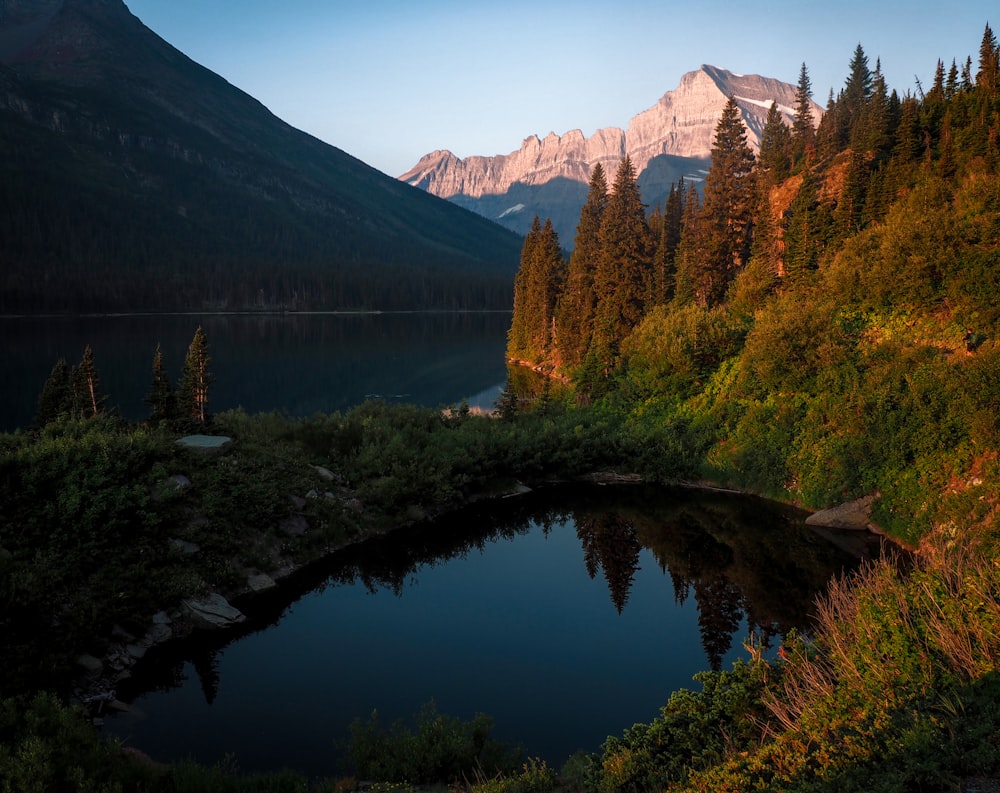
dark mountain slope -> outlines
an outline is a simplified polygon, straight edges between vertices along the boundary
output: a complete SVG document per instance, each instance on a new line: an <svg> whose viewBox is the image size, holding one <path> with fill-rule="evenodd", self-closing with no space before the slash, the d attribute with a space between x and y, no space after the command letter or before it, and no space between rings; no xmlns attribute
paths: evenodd
<svg viewBox="0 0 1000 793"><path fill-rule="evenodd" d="M183 55L143 26L119 0L0 0L0 143L0 253L5 263L0 283L0 311L169 309L217 307L354 308L508 307L521 239L482 218L392 179L343 152L285 124L249 96Z"/></svg>

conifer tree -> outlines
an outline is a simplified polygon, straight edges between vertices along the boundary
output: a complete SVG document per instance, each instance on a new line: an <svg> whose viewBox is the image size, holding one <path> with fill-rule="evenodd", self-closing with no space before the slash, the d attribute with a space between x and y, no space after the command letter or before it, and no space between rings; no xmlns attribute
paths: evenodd
<svg viewBox="0 0 1000 793"><path fill-rule="evenodd" d="M653 267L652 290L649 301L649 307L669 302L673 297L676 278L676 254L680 239L683 213L684 180L682 176L678 184L672 184L662 212L660 216L656 247L653 259Z"/></svg>
<svg viewBox="0 0 1000 793"><path fill-rule="evenodd" d="M1000 86L1000 50L995 36L988 23L985 28L980 47L978 69L976 76L976 86L979 92L990 99L995 97Z"/></svg>
<svg viewBox="0 0 1000 793"><path fill-rule="evenodd" d="M200 324L189 346L177 392L177 405L182 416L204 426L207 422L208 391L212 378L209 368L210 361L207 340Z"/></svg>
<svg viewBox="0 0 1000 793"><path fill-rule="evenodd" d="M603 216L609 200L607 180L602 165L596 162L592 170L586 202L582 208L567 272L566 283L559 300L557 321L560 355L567 365L574 366L581 362L592 332L595 307L594 278L597 269L600 250L600 229Z"/></svg>
<svg viewBox="0 0 1000 793"><path fill-rule="evenodd" d="M519 269L514 281L514 302L511 328L508 333L507 356L509 360L528 360L530 356L530 323L531 297L529 292L531 275L541 234L541 219L536 215L522 246Z"/></svg>
<svg viewBox="0 0 1000 793"><path fill-rule="evenodd" d="M815 181L810 171L806 170L803 174L803 180L798 192L789 209L789 220L783 236L784 243L783 274L788 283L799 283L816 269L823 242L823 225L820 218Z"/></svg>
<svg viewBox="0 0 1000 793"><path fill-rule="evenodd" d="M145 404L151 408L150 422L155 423L174 418L176 413L176 398L163 362L161 347L157 345L152 368L152 379L149 392L145 398Z"/></svg>
<svg viewBox="0 0 1000 793"><path fill-rule="evenodd" d="M92 348L86 345L80 364L73 370L72 379L73 400L75 413L81 418L96 418L102 412L106 397L100 393L99 375L97 369Z"/></svg>
<svg viewBox="0 0 1000 793"><path fill-rule="evenodd" d="M806 65L803 61L801 67L795 95L795 106L791 134L791 150L792 158L795 163L801 163L807 159L806 154L813 146L815 136L814 121L812 110L812 88Z"/></svg>
<svg viewBox="0 0 1000 793"><path fill-rule="evenodd" d="M45 383L39 396L36 418L36 426L43 427L62 416L72 414L73 401L72 394L71 371L65 359L60 357L54 365Z"/></svg>
<svg viewBox="0 0 1000 793"><path fill-rule="evenodd" d="M594 281L596 300L594 332L606 366L612 366L620 343L642 319L650 291L653 247L634 168L627 154L620 164L600 228L600 255Z"/></svg>
<svg viewBox="0 0 1000 793"><path fill-rule="evenodd" d="M838 119L840 126L840 142L842 146L849 144L853 137L855 128L860 120L862 111L871 94L873 77L868 63L868 59L860 43L856 47L849 66L849 74L842 94L838 102L839 108Z"/></svg>
<svg viewBox="0 0 1000 793"><path fill-rule="evenodd" d="M696 298L696 288L703 262L707 254L707 235L706 224L702 212L700 198L693 182L690 182L684 201L684 209L680 241L677 248L675 289L673 303L680 307L694 302Z"/></svg>
<svg viewBox="0 0 1000 793"><path fill-rule="evenodd" d="M770 188L783 180L790 174L792 145L793 141L792 134L785 122L776 102L771 102L761 134L760 147L757 161L758 173Z"/></svg>
<svg viewBox="0 0 1000 793"><path fill-rule="evenodd" d="M721 301L730 282L749 259L752 242L752 220L755 207L754 154L747 141L746 129L734 96L730 97L716 128L711 155L711 167L705 181L704 213L708 232L706 258L695 290L698 302L703 306L711 306Z"/></svg>

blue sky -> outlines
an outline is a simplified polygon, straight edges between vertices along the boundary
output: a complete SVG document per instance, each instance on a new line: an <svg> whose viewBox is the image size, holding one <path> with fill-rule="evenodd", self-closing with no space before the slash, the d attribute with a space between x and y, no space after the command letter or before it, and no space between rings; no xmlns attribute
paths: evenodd
<svg viewBox="0 0 1000 793"><path fill-rule="evenodd" d="M915 92L917 78L928 87L938 58L947 64L972 56L974 70L985 24L1000 30L1000 19L989 19L994 3L972 0L957 3L929 2L765 0L758 2L611 0L511 0L487 3L474 0L178 0L124 0L132 12L163 39L256 98L282 119L396 177L431 150L449 149L459 156L505 154L517 149L524 137L580 129L587 135L604 126L625 127L632 116L651 106L687 72L707 63L741 73L757 73L796 83L802 62L807 64L815 100L825 106L830 89L840 90L856 45L861 43L873 68L879 57L889 85L900 93Z"/></svg>

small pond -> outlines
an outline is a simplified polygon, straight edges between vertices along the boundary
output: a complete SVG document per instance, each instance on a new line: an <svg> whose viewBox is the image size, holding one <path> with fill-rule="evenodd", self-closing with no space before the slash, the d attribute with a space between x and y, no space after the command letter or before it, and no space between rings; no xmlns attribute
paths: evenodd
<svg viewBox="0 0 1000 793"><path fill-rule="evenodd" d="M132 712L106 720L105 730L162 761L191 757L211 764L229 756L243 771L294 768L315 777L342 773L349 723L376 710L384 723L411 717L432 699L440 712L466 718L483 711L495 718L494 735L558 767L576 750L597 751L605 737L654 717L675 689L700 687L692 676L703 669L727 667L746 652L742 645L750 630L775 650L788 629L808 627L814 600L830 578L859 564L859 554L879 554L879 542L868 534L821 534L803 525L800 512L757 499L716 492L658 489L635 486L563 486L490 503L364 543L297 574L281 588L237 603L250 619L238 634L210 634L150 652L117 694L132 703Z"/></svg>

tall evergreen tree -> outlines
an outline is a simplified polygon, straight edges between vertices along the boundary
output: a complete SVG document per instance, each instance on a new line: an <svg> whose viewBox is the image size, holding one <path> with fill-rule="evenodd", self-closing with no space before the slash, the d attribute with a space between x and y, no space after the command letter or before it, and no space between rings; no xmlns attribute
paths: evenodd
<svg viewBox="0 0 1000 793"><path fill-rule="evenodd" d="M803 174L803 181L789 209L789 217L783 236L784 245L783 268L783 275L787 283L799 283L817 268L819 256L822 248L824 231L817 196L816 184L811 172L807 170Z"/></svg>
<svg viewBox="0 0 1000 793"><path fill-rule="evenodd" d="M861 114L871 94L873 77L868 63L868 59L860 43L856 47L849 65L849 74L839 101L840 142L842 146L848 145L853 137L855 128L860 122Z"/></svg>
<svg viewBox="0 0 1000 793"><path fill-rule="evenodd" d="M85 348L80 364L73 371L72 379L74 404L77 415L82 418L96 418L102 412L106 397L101 394L99 376L92 348L88 344Z"/></svg>
<svg viewBox="0 0 1000 793"><path fill-rule="evenodd" d="M985 28L980 47L978 69L976 76L976 87L984 95L991 99L995 98L1000 87L1000 50L995 36L988 23Z"/></svg>
<svg viewBox="0 0 1000 793"><path fill-rule="evenodd" d="M600 255L594 281L594 288L597 301L593 334L606 368L614 365L619 344L643 317L650 289L653 246L633 164L627 154L620 164L600 228Z"/></svg>
<svg viewBox="0 0 1000 793"><path fill-rule="evenodd" d="M561 295L557 312L557 323L560 354L566 365L575 366L581 363L592 332L596 300L594 289L594 279L600 255L600 229L603 216L609 200L609 190L603 166L598 162L593 167L586 201L581 210L567 272L566 283Z"/></svg>
<svg viewBox="0 0 1000 793"><path fill-rule="evenodd" d="M42 427L57 419L62 415L70 415L73 411L71 371L64 357L60 358L55 363L39 395L37 412L35 421L37 426Z"/></svg>
<svg viewBox="0 0 1000 793"><path fill-rule="evenodd" d="M684 209L681 236L676 255L676 268L675 291L673 301L679 307L696 301L696 289L707 253L707 224L702 212L700 197L693 182L690 182L684 201Z"/></svg>
<svg viewBox="0 0 1000 793"><path fill-rule="evenodd" d="M208 419L208 392L212 378L209 368L210 361L207 339L200 324L189 346L177 392L177 404L182 416L204 426Z"/></svg>
<svg viewBox="0 0 1000 793"><path fill-rule="evenodd" d="M721 301L730 282L749 259L752 242L752 220L755 207L754 154L747 141L747 132L734 96L730 96L717 125L711 155L711 167L705 181L705 197L703 211L705 215L709 234L707 255L696 290L697 301L704 306L713 305Z"/></svg>
<svg viewBox="0 0 1000 793"><path fill-rule="evenodd" d="M152 368L152 379L149 392L145 398L145 404L151 408L150 422L155 423L174 418L176 413L176 398L168 375L164 365L161 347L157 345Z"/></svg>
<svg viewBox="0 0 1000 793"><path fill-rule="evenodd" d="M680 239L683 214L683 205L684 181L683 176L676 185L672 183L659 224L659 231L653 261L653 269L652 290L649 301L650 307L668 302L673 298L676 276L676 254Z"/></svg>
<svg viewBox="0 0 1000 793"><path fill-rule="evenodd" d="M792 134L785 122L776 102L771 102L761 135L759 152L757 162L758 174L770 187L786 179L790 172L793 143Z"/></svg>
<svg viewBox="0 0 1000 793"><path fill-rule="evenodd" d="M511 360L527 361L531 356L531 339L530 316L532 297L530 293L531 271L534 265L541 235L541 219L536 215L522 246L519 269L514 281L514 301L511 327L508 333L507 357Z"/></svg>
<svg viewBox="0 0 1000 793"><path fill-rule="evenodd" d="M812 88L806 64L802 62L795 94L795 105L791 133L792 157L795 163L808 162L807 152L813 147L815 135L814 120L812 110Z"/></svg>

